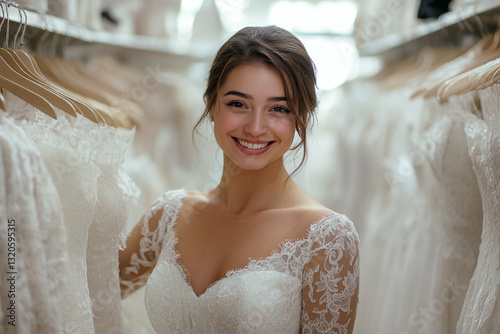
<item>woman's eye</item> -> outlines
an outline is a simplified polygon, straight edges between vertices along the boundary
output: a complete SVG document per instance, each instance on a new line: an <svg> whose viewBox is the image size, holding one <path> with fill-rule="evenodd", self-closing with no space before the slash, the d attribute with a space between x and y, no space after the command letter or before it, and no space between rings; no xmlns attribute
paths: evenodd
<svg viewBox="0 0 500 334"><path fill-rule="evenodd" d="M284 107L280 106L277 106L272 109L272 110L279 113L289 113L289 110Z"/></svg>
<svg viewBox="0 0 500 334"><path fill-rule="evenodd" d="M244 107L243 103L237 101L234 101L230 102L226 105L238 108L242 108Z"/></svg>

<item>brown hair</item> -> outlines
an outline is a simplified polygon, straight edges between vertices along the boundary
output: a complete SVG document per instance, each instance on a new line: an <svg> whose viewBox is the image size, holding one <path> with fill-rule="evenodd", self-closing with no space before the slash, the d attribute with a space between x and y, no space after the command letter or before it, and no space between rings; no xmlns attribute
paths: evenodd
<svg viewBox="0 0 500 334"><path fill-rule="evenodd" d="M312 117L317 106L316 87L316 68L301 41L287 30L274 26L267 26L263 27L247 27L240 30L227 41L219 50L212 64L209 74L207 87L203 97L206 105L204 112L196 124L194 130L209 116L209 112L215 105L219 88L223 85L230 72L237 67L249 63L263 63L276 70L279 74L284 85L285 95L289 109L296 119L296 129L301 139L300 143L291 149L303 147L304 153L297 170L304 164L307 154L307 143L306 136Z"/></svg>

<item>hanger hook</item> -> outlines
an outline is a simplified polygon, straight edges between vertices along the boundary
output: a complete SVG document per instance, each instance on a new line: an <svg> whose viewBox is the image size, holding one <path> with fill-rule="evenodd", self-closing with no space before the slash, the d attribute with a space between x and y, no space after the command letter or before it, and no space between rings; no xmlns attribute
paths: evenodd
<svg viewBox="0 0 500 334"><path fill-rule="evenodd" d="M24 45L24 40L27 27L27 20L28 20L26 11L21 7L19 7L20 13L21 11L24 15L24 26L21 34L20 43L20 49L22 49ZM20 15L21 17L21 12Z"/></svg>
<svg viewBox="0 0 500 334"><path fill-rule="evenodd" d="M5 21L5 13L4 4L6 4L2 1L0 2L0 6L2 13L2 19L0 23L0 31Z"/></svg>
<svg viewBox="0 0 500 334"><path fill-rule="evenodd" d="M9 14L9 10L10 2L7 2L6 5L6 20L7 18L6 27L6 37L4 43L4 47L7 48L8 48L9 35L10 31L9 32L10 23Z"/></svg>
<svg viewBox="0 0 500 334"><path fill-rule="evenodd" d="M20 17L19 22L19 27L14 36L13 44L13 48L16 49L17 45L17 40L23 26L23 17L20 8L21 7L17 5L13 5L18 9L19 17Z"/></svg>

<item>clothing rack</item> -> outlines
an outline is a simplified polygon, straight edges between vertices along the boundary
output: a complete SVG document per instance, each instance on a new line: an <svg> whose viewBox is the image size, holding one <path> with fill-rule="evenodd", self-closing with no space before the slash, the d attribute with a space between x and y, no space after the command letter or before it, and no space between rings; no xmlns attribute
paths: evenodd
<svg viewBox="0 0 500 334"><path fill-rule="evenodd" d="M0 31L0 42L5 38L8 24L11 38L18 30L20 25L25 26L24 43L23 47L32 50L41 44L50 50L65 58L81 58L90 53L100 52L113 53L134 63L147 64L153 62L163 64L167 59L172 68L183 68L187 65L199 61L204 61L213 56L214 51L205 49L198 49L187 43L176 42L166 38L129 34L125 33L91 29L83 25L49 14L37 12L8 1L0 0L0 5L4 6L6 19ZM4 17L0 11L0 19Z"/></svg>
<svg viewBox="0 0 500 334"><path fill-rule="evenodd" d="M500 5L498 0L486 0L478 3L459 8L441 15L438 19L422 22L416 26L404 31L394 33L358 44L358 51L361 57L376 56L381 58L387 62L398 60L410 55L414 55L425 46L461 45L464 41L464 36L468 36L475 40L484 36L486 33L495 31L497 29L500 16Z"/></svg>

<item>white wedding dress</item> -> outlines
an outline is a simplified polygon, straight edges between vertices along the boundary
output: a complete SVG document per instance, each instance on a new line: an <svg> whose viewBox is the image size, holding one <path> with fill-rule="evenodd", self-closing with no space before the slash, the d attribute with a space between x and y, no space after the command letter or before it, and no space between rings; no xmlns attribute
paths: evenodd
<svg viewBox="0 0 500 334"><path fill-rule="evenodd" d="M355 306L359 272L357 243L358 237L351 220L332 211L312 224L306 236L300 240L284 242L282 248L265 259L250 259L248 265L241 269L229 271L225 277L215 282L201 296L196 296L189 283L189 278L179 261L180 256L175 249L177 241L175 224L186 193L183 189L168 192L158 200L144 218L140 254L132 255L128 273L135 272L141 267L151 267L155 265L144 256L149 252L156 254L157 262L149 278L138 282L123 281L127 293L144 284L147 279L145 298L146 306L152 325L157 333L345 333L352 320L349 313ZM150 218L161 211L161 217L156 230L150 232L148 223Z"/></svg>
<svg viewBox="0 0 500 334"><path fill-rule="evenodd" d="M57 120L53 119L10 93L5 96L9 107L7 114L28 136L38 148L61 201L66 243L62 243L63 239L54 234L55 240L43 246L49 250L56 250L67 245L59 254L68 256L68 274L50 271L66 283L69 293L59 287L61 293L65 293L64 300L58 306L63 318L64 332L88 334L93 333L123 333L124 329L121 308L121 292L119 287L118 256L119 246L124 243L129 213L129 204L138 194L137 187L122 168L126 150L131 146L134 131L99 125L79 115L75 119L56 108ZM43 231L50 231L51 223L46 222L47 226L43 227Z"/></svg>
<svg viewBox="0 0 500 334"><path fill-rule="evenodd" d="M97 202L89 232L86 255L87 277L96 333L111 334L115 333L119 334L124 332L123 318L121 304L121 292L119 287L118 254L120 246L124 243L129 213L128 207L138 195L138 190L135 184L125 172L123 165L126 150L131 146L134 131L124 129L98 125L86 120L82 120L81 128L88 130L89 136L93 141L94 160L100 172L97 182Z"/></svg>
<svg viewBox="0 0 500 334"><path fill-rule="evenodd" d="M0 115L0 226L0 275L1 279L0 286L0 333L17 333L21 334L40 333L62 333L65 324L62 307L69 292L66 282L68 272L65 233L60 200L43 160L39 150L22 129L2 111Z"/></svg>
<svg viewBox="0 0 500 334"><path fill-rule="evenodd" d="M62 111L55 110L59 119L55 120L11 94L7 94L6 99L9 106L8 115L24 130L37 146L45 163L56 188L61 202L66 233L69 273L66 279L68 287L71 293L66 296L61 308L65 322L64 331L72 333L94 333L94 328L91 305L87 281L86 260L86 253L89 228L92 222L97 202L97 179L99 175L99 169L93 160L94 150L94 145L88 135L88 131L78 126L78 122L85 121L82 117L71 119Z"/></svg>
<svg viewBox="0 0 500 334"><path fill-rule="evenodd" d="M402 198L401 207L397 216L405 218L400 230L400 241L393 250L395 255L393 264L400 274L393 271L387 285L399 292L389 299L395 310L386 309L385 320L395 319L393 329L387 328L386 332L403 333L429 333L454 334L470 279L476 265L482 226L482 213L479 189L468 153L463 118L450 106L432 112L441 114L415 142L415 146L410 154L418 192ZM404 206L404 201L412 204Z"/></svg>
<svg viewBox="0 0 500 334"><path fill-rule="evenodd" d="M477 265L470 283L457 327L457 333L466 334L487 334L500 332L500 267L499 263L500 255L500 108L499 97L500 85L493 85L479 92L484 120L470 114L465 128L469 146L469 152L479 184L483 209L483 228Z"/></svg>

